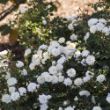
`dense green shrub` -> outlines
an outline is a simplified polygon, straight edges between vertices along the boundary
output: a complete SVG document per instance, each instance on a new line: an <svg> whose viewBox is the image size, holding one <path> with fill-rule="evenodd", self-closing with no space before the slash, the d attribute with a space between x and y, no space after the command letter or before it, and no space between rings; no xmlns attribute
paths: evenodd
<svg viewBox="0 0 110 110"><path fill-rule="evenodd" d="M65 37L65 36L70 33L69 32L66 28L67 22L68 21L62 18L56 17L51 20L53 14L53 11L57 10L56 9L56 7L51 3L45 3L39 0L35 0L29 4L32 5L32 9L31 7L21 18L19 22L19 36L21 37L19 37L22 44L31 45L31 46L37 43L39 46L40 42L44 43L42 42L48 42L50 39L55 38L61 36L61 35ZM64 31L65 29L65 33ZM63 31L63 35L62 33Z"/></svg>

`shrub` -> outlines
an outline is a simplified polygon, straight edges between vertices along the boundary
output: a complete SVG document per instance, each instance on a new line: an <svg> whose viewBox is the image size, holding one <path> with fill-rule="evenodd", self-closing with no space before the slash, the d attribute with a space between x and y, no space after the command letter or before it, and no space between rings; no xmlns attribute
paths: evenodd
<svg viewBox="0 0 110 110"><path fill-rule="evenodd" d="M55 31L57 27L52 28L52 37L48 39L48 41L42 43L41 39L38 46L36 42L33 47L33 42L30 43L31 39L27 40L29 37L26 38L27 45L25 44L24 60L14 61L11 67L1 72L1 82L2 80L0 92L1 94L1 107L5 110L9 109L10 110L25 110L23 109L30 110L71 110L109 110L110 106L110 75L109 76L110 70L110 27L108 18L103 18L99 16L94 16L96 13L91 16L82 18L80 17L68 19L69 25L65 24L66 28L65 28L64 32L57 32L60 27L59 22L55 20L53 23L59 28ZM62 36L65 32L66 29L66 33L64 37ZM49 34L46 36L50 37ZM33 31L31 30L29 33ZM33 33L32 36L33 38Z"/></svg>

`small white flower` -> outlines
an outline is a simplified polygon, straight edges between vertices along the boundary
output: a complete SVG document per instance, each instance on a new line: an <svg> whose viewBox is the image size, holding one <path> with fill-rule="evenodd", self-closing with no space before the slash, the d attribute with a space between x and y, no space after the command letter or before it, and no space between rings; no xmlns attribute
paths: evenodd
<svg viewBox="0 0 110 110"><path fill-rule="evenodd" d="M20 68L24 66L24 63L21 61L17 61L16 66L18 68Z"/></svg>
<svg viewBox="0 0 110 110"><path fill-rule="evenodd" d="M60 82L63 82L64 80L64 76L61 76L61 74L58 78L59 83Z"/></svg>
<svg viewBox="0 0 110 110"><path fill-rule="evenodd" d="M86 90L83 90L79 92L79 95L82 96L86 96L86 97L90 96L90 92Z"/></svg>
<svg viewBox="0 0 110 110"><path fill-rule="evenodd" d="M78 37L76 34L72 34L70 37L70 38L72 41L76 41Z"/></svg>
<svg viewBox="0 0 110 110"><path fill-rule="evenodd" d="M59 38L58 42L61 44L65 42L65 38L64 37L60 37L62 38Z"/></svg>
<svg viewBox="0 0 110 110"><path fill-rule="evenodd" d="M61 107L59 107L58 110L63 110L63 108Z"/></svg>
<svg viewBox="0 0 110 110"><path fill-rule="evenodd" d="M99 106L94 106L92 110L101 110L103 109Z"/></svg>
<svg viewBox="0 0 110 110"><path fill-rule="evenodd" d="M88 31L84 37L84 41L86 42L90 36L90 33Z"/></svg>
<svg viewBox="0 0 110 110"><path fill-rule="evenodd" d="M76 75L76 70L73 68L71 68L67 70L67 75L70 77L75 77Z"/></svg>
<svg viewBox="0 0 110 110"><path fill-rule="evenodd" d="M38 83L41 84L45 83L45 79L42 75L38 77L37 80Z"/></svg>
<svg viewBox="0 0 110 110"><path fill-rule="evenodd" d="M2 56L2 57L8 54L8 52L9 51L5 50L0 52L0 56Z"/></svg>
<svg viewBox="0 0 110 110"><path fill-rule="evenodd" d="M19 92L15 92L11 93L11 99L12 101L16 101L19 100L20 96Z"/></svg>
<svg viewBox="0 0 110 110"><path fill-rule="evenodd" d="M72 80L70 78L66 78L65 80L64 78L64 84L67 86L71 86L72 84Z"/></svg>
<svg viewBox="0 0 110 110"><path fill-rule="evenodd" d="M57 64L56 67L59 72L61 72L63 69L63 65L61 64Z"/></svg>
<svg viewBox="0 0 110 110"><path fill-rule="evenodd" d="M106 79L105 75L101 74L99 76L98 75L96 80L100 83L104 82Z"/></svg>
<svg viewBox="0 0 110 110"><path fill-rule="evenodd" d="M95 61L95 57L92 55L88 55L86 59L86 63L89 65L94 65Z"/></svg>
<svg viewBox="0 0 110 110"><path fill-rule="evenodd" d="M46 104L41 104L40 106L40 110L47 110L48 109L48 105Z"/></svg>
<svg viewBox="0 0 110 110"><path fill-rule="evenodd" d="M97 22L96 28L97 26L97 31L101 32L105 26L104 24L99 22L98 24Z"/></svg>
<svg viewBox="0 0 110 110"><path fill-rule="evenodd" d="M21 71L21 75L26 76L28 74L26 69L24 69Z"/></svg>
<svg viewBox="0 0 110 110"><path fill-rule="evenodd" d="M22 87L21 87L18 89L21 96L24 96L22 95L26 94L26 88Z"/></svg>
<svg viewBox="0 0 110 110"><path fill-rule="evenodd" d="M77 50L74 55L75 58L77 58L81 56L81 52L78 50Z"/></svg>
<svg viewBox="0 0 110 110"><path fill-rule="evenodd" d="M51 52L52 55L56 57L60 55L61 53L61 52L59 48L53 48Z"/></svg>
<svg viewBox="0 0 110 110"><path fill-rule="evenodd" d="M74 101L78 101L79 100L77 96L75 96Z"/></svg>
<svg viewBox="0 0 110 110"><path fill-rule="evenodd" d="M29 83L29 86L28 84L27 88L29 92L34 92L36 90L37 84L35 83L31 83L33 82Z"/></svg>
<svg viewBox="0 0 110 110"><path fill-rule="evenodd" d="M46 82L52 82L53 78L52 76L48 74L49 75L47 75L44 77Z"/></svg>
<svg viewBox="0 0 110 110"><path fill-rule="evenodd" d="M59 59L58 59L57 63L60 64L61 64L65 63L66 59L66 58L67 57L63 56Z"/></svg>
<svg viewBox="0 0 110 110"><path fill-rule="evenodd" d="M7 104L11 102L11 98L9 94L6 94L2 95L2 100L1 98L2 102L7 103Z"/></svg>
<svg viewBox="0 0 110 110"><path fill-rule="evenodd" d="M31 49L29 48L25 50L24 56L27 57L30 53L31 55Z"/></svg>
<svg viewBox="0 0 110 110"><path fill-rule="evenodd" d="M41 104L47 104L49 99L51 99L51 95L46 95L42 94L44 95L39 95L39 98L38 99Z"/></svg>
<svg viewBox="0 0 110 110"><path fill-rule="evenodd" d="M43 19L42 21L43 25L46 25L47 23L46 19Z"/></svg>
<svg viewBox="0 0 110 110"><path fill-rule="evenodd" d="M98 19L96 18L92 18L88 20L88 24L90 27L98 23Z"/></svg>
<svg viewBox="0 0 110 110"><path fill-rule="evenodd" d="M11 93L15 92L16 88L14 87L9 87L9 92Z"/></svg>
<svg viewBox="0 0 110 110"><path fill-rule="evenodd" d="M96 25L90 27L90 32L93 34L95 34L97 30L97 29Z"/></svg>
<svg viewBox="0 0 110 110"><path fill-rule="evenodd" d="M84 83L88 82L89 80L90 82L91 77L88 75L87 75L84 77L83 78Z"/></svg>
<svg viewBox="0 0 110 110"><path fill-rule="evenodd" d="M48 46L43 44L43 45L40 46L39 49L45 50L49 47Z"/></svg>
<svg viewBox="0 0 110 110"><path fill-rule="evenodd" d="M31 62L29 66L30 70L34 70L35 68L35 64Z"/></svg>
<svg viewBox="0 0 110 110"><path fill-rule="evenodd" d="M52 75L52 80L53 78L52 83L53 84L59 83L58 82L58 77L54 75L53 77Z"/></svg>
<svg viewBox="0 0 110 110"><path fill-rule="evenodd" d="M107 22L104 18L100 18L99 21L100 22L104 24L108 23Z"/></svg>
<svg viewBox="0 0 110 110"><path fill-rule="evenodd" d="M77 78L74 80L74 84L77 86L81 86L83 83L83 82L82 78Z"/></svg>
<svg viewBox="0 0 110 110"><path fill-rule="evenodd" d="M72 23L68 25L68 29L70 30L74 30L73 24Z"/></svg>
<svg viewBox="0 0 110 110"><path fill-rule="evenodd" d="M57 74L58 70L56 66L51 66L48 71L49 71L50 74Z"/></svg>
<svg viewBox="0 0 110 110"><path fill-rule="evenodd" d="M109 92L106 98L106 100L109 104L110 102L110 94Z"/></svg>
<svg viewBox="0 0 110 110"><path fill-rule="evenodd" d="M7 82L8 86L15 86L13 85L17 84L17 79L14 77L12 77L8 79Z"/></svg>
<svg viewBox="0 0 110 110"><path fill-rule="evenodd" d="M83 58L84 57L86 57L91 53L87 50L83 50L81 54Z"/></svg>
<svg viewBox="0 0 110 110"><path fill-rule="evenodd" d="M106 37L107 36L110 34L109 29L108 27L104 27L102 31L104 34L105 32Z"/></svg>
<svg viewBox="0 0 110 110"><path fill-rule="evenodd" d="M69 106L64 109L65 110L74 110L74 108L70 106Z"/></svg>

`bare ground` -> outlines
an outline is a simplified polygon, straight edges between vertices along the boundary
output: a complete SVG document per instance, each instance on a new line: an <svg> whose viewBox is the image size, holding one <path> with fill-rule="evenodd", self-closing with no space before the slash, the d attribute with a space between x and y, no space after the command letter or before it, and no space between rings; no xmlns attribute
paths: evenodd
<svg viewBox="0 0 110 110"><path fill-rule="evenodd" d="M90 3L95 3L99 1L100 0L45 0L48 2L54 2L58 9L57 12L54 13L56 17L57 16L66 17L70 16L74 16L78 15L83 12L85 12L89 14L93 13L95 11L90 7L87 5ZM10 40L10 33L4 36L0 34L0 44L13 44L16 40L16 38L13 34L12 36L12 40ZM5 17L5 18L0 21L0 26L5 25L3 24L8 24L9 22L14 20L15 18L16 20L16 15L14 11L12 12ZM12 2L8 2L5 4L0 3L0 13L1 13L5 10L6 10L14 4Z"/></svg>

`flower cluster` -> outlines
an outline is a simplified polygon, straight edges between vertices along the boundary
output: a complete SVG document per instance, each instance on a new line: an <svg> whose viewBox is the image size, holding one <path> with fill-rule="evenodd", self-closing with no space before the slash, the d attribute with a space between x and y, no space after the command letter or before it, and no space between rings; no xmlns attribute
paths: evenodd
<svg viewBox="0 0 110 110"><path fill-rule="evenodd" d="M110 35L110 26L107 26L107 20L106 20L102 18L98 19L97 18L93 18L89 20L88 23L88 24L90 28L90 32L94 34L94 33L98 32L102 32L103 33L107 36Z"/></svg>

